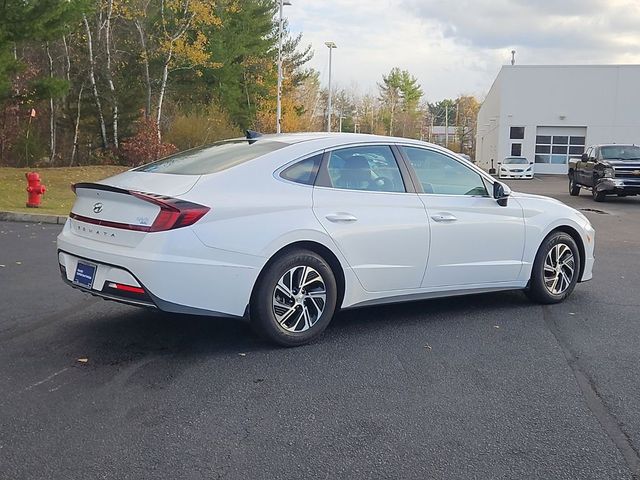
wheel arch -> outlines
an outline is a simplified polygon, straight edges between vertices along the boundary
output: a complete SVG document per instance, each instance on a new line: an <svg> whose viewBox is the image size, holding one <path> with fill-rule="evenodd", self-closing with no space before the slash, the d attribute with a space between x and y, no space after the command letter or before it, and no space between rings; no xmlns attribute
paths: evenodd
<svg viewBox="0 0 640 480"><path fill-rule="evenodd" d="M333 273L335 278L338 291L337 293L336 310L341 308L344 297L346 285L344 270L337 256L327 247L319 242L308 240L301 240L285 245L275 252L269 259L262 268L255 281L251 292L250 303L253 299L258 285L268 268L278 259L290 251L303 249L311 251L317 254L327 262ZM247 310L248 313L249 306L248 305Z"/></svg>

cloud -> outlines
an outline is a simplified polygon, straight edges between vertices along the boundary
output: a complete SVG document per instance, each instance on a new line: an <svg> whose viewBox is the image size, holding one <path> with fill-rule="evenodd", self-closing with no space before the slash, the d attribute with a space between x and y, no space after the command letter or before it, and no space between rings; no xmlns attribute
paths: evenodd
<svg viewBox="0 0 640 480"><path fill-rule="evenodd" d="M324 45L324 41L333 40L338 47L333 56L334 81L342 87L358 86L361 91L376 92L376 83L395 66L408 70L418 78L429 101L466 93L482 96L487 91L501 66L509 62L511 48L517 49L517 63L539 64L616 63L640 63L640 0L476 0L457 0L453 2L438 0L292 0L293 5L284 9L293 32L303 32L303 42L312 44L315 54L311 65L321 72L321 79L326 86L328 65L328 50Z"/></svg>
<svg viewBox="0 0 640 480"><path fill-rule="evenodd" d="M640 2L632 2L605 0L538 0L534 2L526 0L458 0L443 7L443 2L432 0L404 0L404 6L429 24L438 27L444 36L476 48L493 49L511 47L524 47L530 49L576 51L594 51L598 54L607 52L609 56L624 53L628 47L640 48L640 37L637 32L640 21ZM621 42L621 38L626 38L627 42Z"/></svg>

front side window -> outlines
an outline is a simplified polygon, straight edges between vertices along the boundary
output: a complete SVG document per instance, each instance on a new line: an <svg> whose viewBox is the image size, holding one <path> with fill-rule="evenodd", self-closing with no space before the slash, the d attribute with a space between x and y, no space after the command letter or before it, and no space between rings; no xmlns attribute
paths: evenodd
<svg viewBox="0 0 640 480"><path fill-rule="evenodd" d="M406 154L422 186L424 193L432 194L455 195L488 196L486 188L481 175L461 163L442 153L426 149L414 147L403 147Z"/></svg>
<svg viewBox="0 0 640 480"><path fill-rule="evenodd" d="M360 146L331 151L327 165L330 187L342 189L389 192L405 192L405 188L399 168L390 146Z"/></svg>
<svg viewBox="0 0 640 480"><path fill-rule="evenodd" d="M319 154L312 157L299 161L283 170L280 174L281 177L292 182L308 185L313 185L315 181L322 158L322 154Z"/></svg>

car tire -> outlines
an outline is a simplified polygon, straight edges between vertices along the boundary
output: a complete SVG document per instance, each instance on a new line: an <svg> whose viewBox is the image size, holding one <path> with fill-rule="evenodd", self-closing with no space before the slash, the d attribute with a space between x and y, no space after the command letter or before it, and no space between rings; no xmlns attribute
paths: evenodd
<svg viewBox="0 0 640 480"><path fill-rule="evenodd" d="M552 304L561 302L571 294L578 282L582 261L579 250L575 241L569 234L562 232L554 232L545 238L538 250L535 258L529 283L525 293L533 301L543 304Z"/></svg>
<svg viewBox="0 0 640 480"><path fill-rule="evenodd" d="M592 187L592 196L594 201L599 202L604 202L606 198L606 193L604 192L598 192L595 187L596 186Z"/></svg>
<svg viewBox="0 0 640 480"><path fill-rule="evenodd" d="M332 269L322 257L314 252L306 250L294 250L281 255L269 264L258 280L250 305L250 317L252 326L257 333L278 345L290 347L306 344L317 338L329 324L335 312L338 297L337 284Z"/></svg>
<svg viewBox="0 0 640 480"><path fill-rule="evenodd" d="M580 185L576 184L573 172L572 174L569 175L569 194L572 196L579 196L580 192Z"/></svg>

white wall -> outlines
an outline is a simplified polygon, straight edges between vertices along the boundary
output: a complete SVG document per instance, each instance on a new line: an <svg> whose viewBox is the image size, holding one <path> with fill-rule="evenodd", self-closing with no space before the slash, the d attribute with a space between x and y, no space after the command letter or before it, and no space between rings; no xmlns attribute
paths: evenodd
<svg viewBox="0 0 640 480"><path fill-rule="evenodd" d="M501 87L502 79L500 73L495 80L482 105L479 111L477 121L476 144L476 161L479 166L488 170L491 166L491 159L494 158L494 166L498 161L498 145L500 125L500 110L502 95L502 91Z"/></svg>
<svg viewBox="0 0 640 480"><path fill-rule="evenodd" d="M522 155L534 161L536 126L570 127L586 127L586 145L601 143L640 143L640 65L550 66L516 65L502 67L478 115L478 146L484 136L484 147L478 150L478 163L487 169L491 158L501 159L510 154L509 130L511 126L525 126ZM497 116L497 120L491 123L495 130L483 126L489 123L488 119Z"/></svg>

